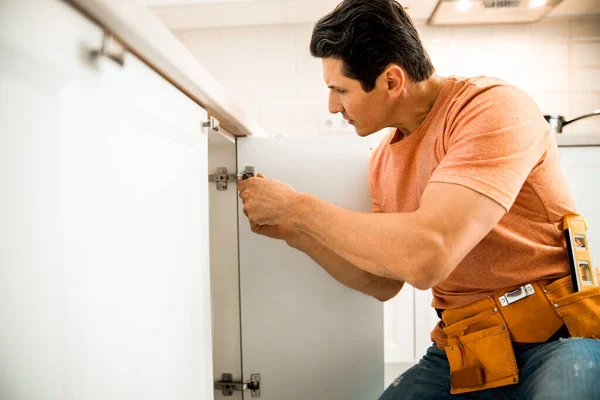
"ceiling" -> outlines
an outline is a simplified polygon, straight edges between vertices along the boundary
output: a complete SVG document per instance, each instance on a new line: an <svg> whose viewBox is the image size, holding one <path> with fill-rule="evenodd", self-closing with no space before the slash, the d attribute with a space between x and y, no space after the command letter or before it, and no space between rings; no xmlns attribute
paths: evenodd
<svg viewBox="0 0 600 400"><path fill-rule="evenodd" d="M556 7L549 15L550 17L573 16L590 15L594 15L600 14L600 0L563 0L563 2Z"/></svg>
<svg viewBox="0 0 600 400"><path fill-rule="evenodd" d="M138 0L144 4L152 8L155 14L172 29L188 29L208 27L250 25L259 25L314 22L334 8L342 0ZM600 14L600 0L563 0L555 9L551 11L548 17L559 17L580 16ZM415 21L427 21L434 9L438 0L399 0Z"/></svg>

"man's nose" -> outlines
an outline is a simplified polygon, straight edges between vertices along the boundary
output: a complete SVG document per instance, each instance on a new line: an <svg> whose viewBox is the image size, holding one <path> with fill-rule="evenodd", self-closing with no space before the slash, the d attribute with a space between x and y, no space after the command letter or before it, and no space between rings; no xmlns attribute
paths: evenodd
<svg viewBox="0 0 600 400"><path fill-rule="evenodd" d="M337 97L334 93L330 93L329 98L329 112L333 114L340 113L344 111L344 109L339 101Z"/></svg>

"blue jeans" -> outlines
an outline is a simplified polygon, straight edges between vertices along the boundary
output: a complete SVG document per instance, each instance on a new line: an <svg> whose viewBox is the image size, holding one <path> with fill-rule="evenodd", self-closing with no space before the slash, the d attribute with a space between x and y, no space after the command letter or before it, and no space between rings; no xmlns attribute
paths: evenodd
<svg viewBox="0 0 600 400"><path fill-rule="evenodd" d="M600 340L577 338L568 338L537 344L514 344L515 354L520 375L518 384L457 395L450 395L450 384L449 365L444 351L433 345L419 363L408 370L397 378L382 395L379 400L422 399L432 400L455 399L527 399L540 400L563 399L585 400L600 399Z"/></svg>

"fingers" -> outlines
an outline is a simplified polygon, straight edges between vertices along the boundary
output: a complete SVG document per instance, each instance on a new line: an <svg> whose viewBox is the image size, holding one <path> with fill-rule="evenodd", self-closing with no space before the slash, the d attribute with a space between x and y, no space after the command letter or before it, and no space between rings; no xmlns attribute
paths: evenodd
<svg viewBox="0 0 600 400"><path fill-rule="evenodd" d="M255 233L259 233L261 229L261 225L256 224L252 223L251 224L251 231Z"/></svg>
<svg viewBox="0 0 600 400"><path fill-rule="evenodd" d="M258 173L256 177L241 181L237 182L237 188L239 192L239 197L241 200L243 205L245 206L247 200L248 194L246 191L254 182L252 181L258 178L265 178L263 174ZM252 231L257 232L261 229L261 226L250 221ZM249 219L250 219L249 215L245 207L244 207L243 211L244 215Z"/></svg>
<svg viewBox="0 0 600 400"><path fill-rule="evenodd" d="M265 178L263 174L260 173L259 172L255 178L251 178L241 181L237 182L237 188L239 192L239 196L242 200L242 203L246 202L244 201L244 197L242 196L245 191L255 182L252 181L258 178Z"/></svg>
<svg viewBox="0 0 600 400"><path fill-rule="evenodd" d="M242 181L238 181L237 184L237 188L240 193L241 193L248 188L249 184L248 180L244 180Z"/></svg>
<svg viewBox="0 0 600 400"><path fill-rule="evenodd" d="M246 217L247 217L249 222L252 228L255 225L257 225L250 217L246 209L244 207L243 212Z"/></svg>
<svg viewBox="0 0 600 400"><path fill-rule="evenodd" d="M257 179L255 178L247 178L249 179L242 180L237 182L237 187L238 191L242 192L249 188L253 183L253 180Z"/></svg>
<svg viewBox="0 0 600 400"><path fill-rule="evenodd" d="M247 179L246 180L238 181L237 184L238 191L242 192L256 182L254 181L258 178L265 178L265 177L262 173L258 173L256 177Z"/></svg>

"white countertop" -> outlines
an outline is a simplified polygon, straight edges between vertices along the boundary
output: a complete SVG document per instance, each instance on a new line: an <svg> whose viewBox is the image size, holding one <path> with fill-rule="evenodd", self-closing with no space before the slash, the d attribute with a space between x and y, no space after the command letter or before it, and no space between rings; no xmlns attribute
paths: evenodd
<svg viewBox="0 0 600 400"><path fill-rule="evenodd" d="M225 93L223 88L206 70L174 35L143 5L134 0L64 0L77 8L120 40L130 51L150 65L158 72L208 111L210 115L218 119L222 127L235 136L266 136L261 128L247 116L243 109Z"/></svg>
<svg viewBox="0 0 600 400"><path fill-rule="evenodd" d="M587 133L567 133L555 134L556 141L559 147L575 147L596 146L600 146L600 132L589 132Z"/></svg>

